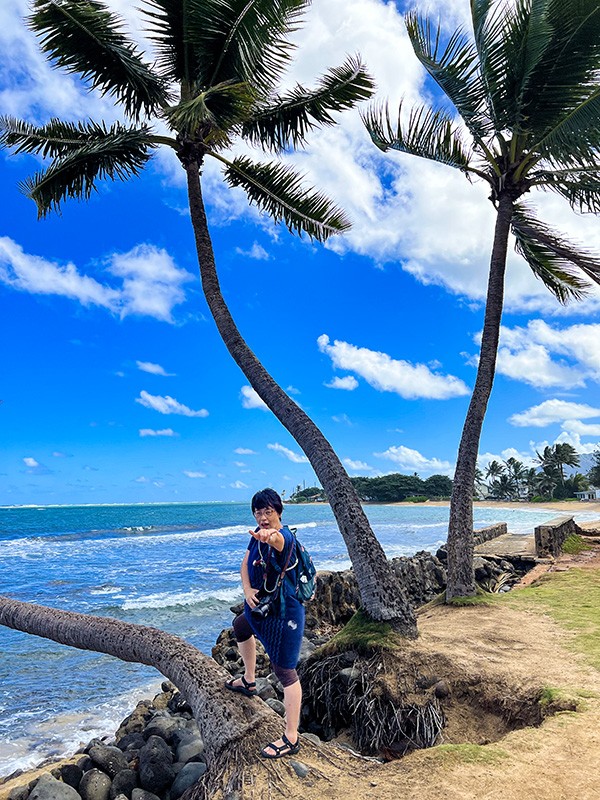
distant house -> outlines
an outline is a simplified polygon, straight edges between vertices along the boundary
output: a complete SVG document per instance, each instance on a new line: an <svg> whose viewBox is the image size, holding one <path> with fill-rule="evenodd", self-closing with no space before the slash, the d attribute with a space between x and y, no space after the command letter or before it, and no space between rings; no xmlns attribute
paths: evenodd
<svg viewBox="0 0 600 800"><path fill-rule="evenodd" d="M600 489L592 487L585 491L575 492L576 497L581 501L600 501Z"/></svg>

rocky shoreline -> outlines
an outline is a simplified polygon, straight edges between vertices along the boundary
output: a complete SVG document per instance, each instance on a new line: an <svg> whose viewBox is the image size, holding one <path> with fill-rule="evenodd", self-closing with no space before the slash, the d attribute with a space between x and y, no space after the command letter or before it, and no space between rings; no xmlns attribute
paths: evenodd
<svg viewBox="0 0 600 800"><path fill-rule="evenodd" d="M0 800L152 800L178 800L188 788L201 779L207 768L203 756L204 746L190 708L175 687L165 681L160 692L153 700L142 700L123 721L113 737L94 739L68 763L49 765L43 775L27 780L28 773L14 773L0 782ZM318 572L316 597L307 607L307 621L300 661L300 668L318 646L324 643L352 617L359 605L358 589L352 570L341 572ZM423 551L411 557L391 559L394 571L415 605L422 606L444 591L446 581L445 552L442 547L435 556ZM475 564L477 580L491 589L507 590L524 572L504 559L478 557ZM259 696L280 716L284 715L283 691L261 646L258 642L257 687ZM213 658L231 674L239 674L243 664L231 629L221 631L212 652ZM302 707L301 732L316 742L333 739L339 733L323 720L316 719L309 701ZM349 679L346 673L355 667L351 664L340 664L339 680L343 683ZM241 605L231 608L235 614L240 610ZM294 768L303 771L299 761Z"/></svg>

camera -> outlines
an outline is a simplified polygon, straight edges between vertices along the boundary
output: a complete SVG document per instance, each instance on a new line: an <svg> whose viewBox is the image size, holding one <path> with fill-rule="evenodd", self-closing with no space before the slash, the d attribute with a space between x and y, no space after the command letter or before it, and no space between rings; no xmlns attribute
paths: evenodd
<svg viewBox="0 0 600 800"><path fill-rule="evenodd" d="M259 599L257 606L251 609L251 613L254 618L258 620L264 619L269 615L271 611L272 597L268 595Z"/></svg>

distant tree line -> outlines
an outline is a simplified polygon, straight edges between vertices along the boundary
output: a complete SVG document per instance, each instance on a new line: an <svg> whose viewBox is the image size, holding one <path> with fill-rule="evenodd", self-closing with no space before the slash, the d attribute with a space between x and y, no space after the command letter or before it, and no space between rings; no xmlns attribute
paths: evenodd
<svg viewBox="0 0 600 800"><path fill-rule="evenodd" d="M352 477L351 481L355 488L361 501L366 502L379 502L383 503L398 502L413 498L417 500L438 499L449 499L452 489L452 480L445 475L433 475L423 481L417 474L409 475L394 473L388 475L373 477ZM299 503L306 502L322 502L326 500L324 490L318 487L309 487L305 489L299 489L290 496L290 501Z"/></svg>
<svg viewBox="0 0 600 800"><path fill-rule="evenodd" d="M565 443L559 443L545 448L536 454L538 466L528 467L522 462L514 458L510 458L503 462L495 460L489 463L485 473L485 481L482 472L477 476L476 487L480 495L494 499L517 500L558 500L574 498L578 492L587 490L591 484L600 488L600 450L596 450L593 456L594 464L586 476L579 471L568 476L564 473L566 467L575 468L580 466L580 456L572 445Z"/></svg>

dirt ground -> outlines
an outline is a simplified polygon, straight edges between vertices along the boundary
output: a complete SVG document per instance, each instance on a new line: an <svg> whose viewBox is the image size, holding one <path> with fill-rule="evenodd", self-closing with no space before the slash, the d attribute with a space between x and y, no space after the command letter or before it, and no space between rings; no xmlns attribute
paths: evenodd
<svg viewBox="0 0 600 800"><path fill-rule="evenodd" d="M351 755L335 746L316 749L306 743L297 758L311 769L305 779L296 778L289 760L267 765L271 781L279 779L285 791L280 794L274 784L265 792L264 767L254 786L247 787L244 798L281 797L309 800L400 800L407 798L430 800L600 800L600 673L588 664L583 656L571 648L575 637L539 610L527 610L504 604L458 608L439 606L422 610L419 617L420 639L407 645L411 655L437 669L450 664L450 686L457 675L468 675L474 686L493 688L497 699L505 701L507 710L516 699L537 693L541 687L551 687L580 702L578 711L564 711L547 717L541 725L503 732L502 721L480 730L479 747L468 747L468 730L473 721L464 711L448 709L449 725L444 734L446 745L414 752L400 760L385 763ZM576 556L563 556L549 568L559 571L575 568L600 571L600 547L597 543L593 550ZM0 787L0 800L6 798L12 786L24 784L24 778Z"/></svg>

